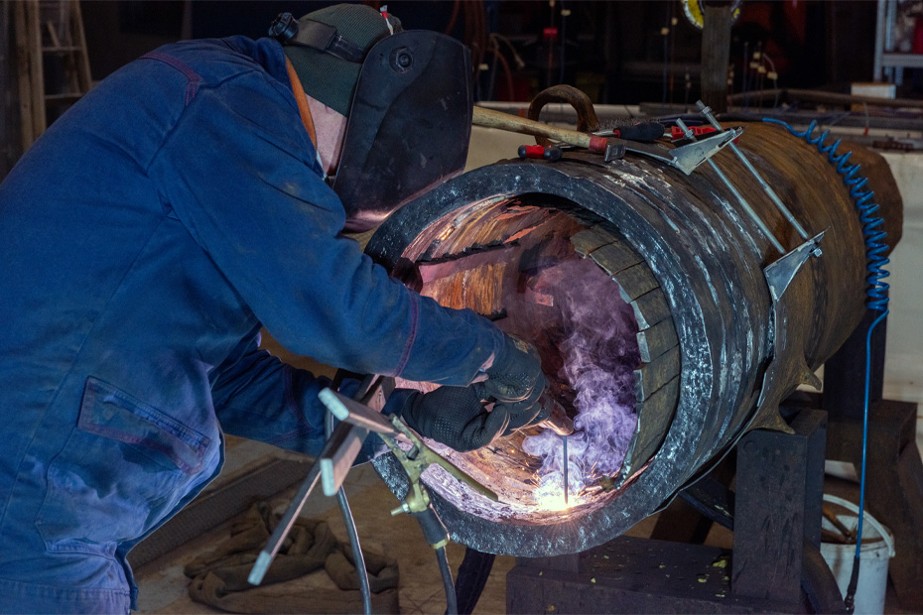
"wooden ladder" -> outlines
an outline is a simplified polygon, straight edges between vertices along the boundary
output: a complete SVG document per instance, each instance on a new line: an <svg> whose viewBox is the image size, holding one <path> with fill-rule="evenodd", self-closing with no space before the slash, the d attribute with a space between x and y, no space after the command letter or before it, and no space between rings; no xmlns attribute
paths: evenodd
<svg viewBox="0 0 923 615"><path fill-rule="evenodd" d="M48 125L91 88L92 80L79 0L22 0L13 2L13 20L15 35L20 108L22 148L24 152L44 131Z"/></svg>

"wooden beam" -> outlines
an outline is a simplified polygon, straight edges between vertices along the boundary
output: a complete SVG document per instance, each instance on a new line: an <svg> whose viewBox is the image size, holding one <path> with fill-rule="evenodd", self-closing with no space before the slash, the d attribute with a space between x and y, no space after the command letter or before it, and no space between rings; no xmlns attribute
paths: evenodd
<svg viewBox="0 0 923 615"><path fill-rule="evenodd" d="M731 28L733 21L732 2L703 2L703 26L701 55L702 59L701 72L701 88L702 100L718 114L727 111L727 72L729 63L731 36Z"/></svg>

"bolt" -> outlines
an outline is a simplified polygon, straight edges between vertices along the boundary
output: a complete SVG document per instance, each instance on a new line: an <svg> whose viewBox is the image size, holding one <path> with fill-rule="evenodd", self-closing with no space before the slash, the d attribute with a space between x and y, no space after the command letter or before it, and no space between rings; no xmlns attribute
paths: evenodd
<svg viewBox="0 0 923 615"><path fill-rule="evenodd" d="M676 124L683 132L685 138L694 140L694 134L692 130L685 123L681 118L676 118Z"/></svg>
<svg viewBox="0 0 923 615"><path fill-rule="evenodd" d="M712 109L703 102L704 101L699 100L696 104L701 113L709 122L712 126L719 130L723 128L712 113Z"/></svg>

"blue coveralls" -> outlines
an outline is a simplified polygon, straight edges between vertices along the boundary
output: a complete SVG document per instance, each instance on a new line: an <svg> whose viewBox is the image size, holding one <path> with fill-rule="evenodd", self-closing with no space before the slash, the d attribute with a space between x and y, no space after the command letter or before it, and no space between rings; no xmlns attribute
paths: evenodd
<svg viewBox="0 0 923 615"><path fill-rule="evenodd" d="M188 502L220 471L224 432L316 454L323 443L322 412L315 395L327 382L285 365L258 348L261 324L292 352L361 373L400 374L409 379L466 385L503 341L497 329L471 312L444 309L404 288L340 234L346 216L338 199L323 181L314 150L301 122L278 42L236 37L170 44L130 64L106 79L49 128L0 186L0 439L0 612L126 612L137 594L125 557L130 548Z"/></svg>

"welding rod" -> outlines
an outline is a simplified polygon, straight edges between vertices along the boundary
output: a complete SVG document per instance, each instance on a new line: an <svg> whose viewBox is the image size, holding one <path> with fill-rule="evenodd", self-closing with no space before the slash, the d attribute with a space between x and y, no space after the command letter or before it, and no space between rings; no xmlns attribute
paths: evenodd
<svg viewBox="0 0 923 615"><path fill-rule="evenodd" d="M548 416L537 425L551 430L561 437L563 450L563 457L564 503L568 505L569 493L569 481L568 436L574 433L574 423L562 405L554 399L547 387L538 400L542 408L541 412Z"/></svg>
<svg viewBox="0 0 923 615"><path fill-rule="evenodd" d="M563 448L563 463L564 499L565 505L568 505L569 493L569 466L568 443L568 435L563 435L561 436Z"/></svg>
<svg viewBox="0 0 923 615"><path fill-rule="evenodd" d="M730 148L759 183L776 207L789 223L794 227L796 231L803 240L809 239L809 235L806 231L772 188L764 179L741 150L731 141ZM721 125L713 114L711 108L706 105L703 101L699 100L697 106L701 113L712 126L718 130L723 130Z"/></svg>

